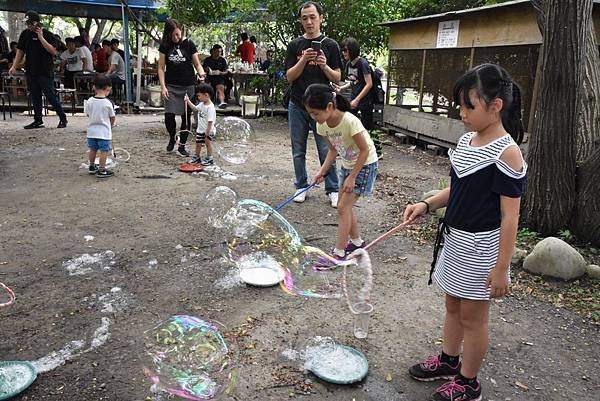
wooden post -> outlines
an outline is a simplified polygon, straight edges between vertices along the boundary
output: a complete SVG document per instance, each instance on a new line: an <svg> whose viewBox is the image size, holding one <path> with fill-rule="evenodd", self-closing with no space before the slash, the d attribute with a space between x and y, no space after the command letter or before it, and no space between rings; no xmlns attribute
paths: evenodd
<svg viewBox="0 0 600 401"><path fill-rule="evenodd" d="M421 113L423 111L422 102L423 104L423 99L424 93L423 95L424 83L424 78L425 66L427 49L424 49L423 52L420 83L419 96L419 103L418 108Z"/></svg>
<svg viewBox="0 0 600 401"><path fill-rule="evenodd" d="M475 51L474 42L473 40L470 55L469 70L473 68L474 59Z"/></svg>

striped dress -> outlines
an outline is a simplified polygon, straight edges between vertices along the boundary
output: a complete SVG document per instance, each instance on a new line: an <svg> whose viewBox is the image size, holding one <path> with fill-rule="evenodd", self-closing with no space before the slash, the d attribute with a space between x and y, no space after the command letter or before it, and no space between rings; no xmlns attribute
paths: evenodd
<svg viewBox="0 0 600 401"><path fill-rule="evenodd" d="M455 297L476 300L489 300L490 291L486 286L486 280L498 257L501 219L500 195L516 198L523 194L527 165L523 162L523 171L516 171L499 158L509 146L517 146L509 134L480 147L471 146L471 140L476 133L470 132L461 137L455 150L449 152L451 164L451 189L442 231L443 245L433 273L433 279L444 292Z"/></svg>

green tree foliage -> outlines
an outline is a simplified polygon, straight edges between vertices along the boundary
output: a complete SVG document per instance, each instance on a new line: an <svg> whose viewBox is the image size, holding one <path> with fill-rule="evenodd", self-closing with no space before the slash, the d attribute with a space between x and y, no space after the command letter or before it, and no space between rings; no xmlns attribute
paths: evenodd
<svg viewBox="0 0 600 401"><path fill-rule="evenodd" d="M400 0L365 0L361 1L349 0L320 0L325 10L325 20L322 29L326 35L338 41L350 36L356 38L364 49L372 52L381 50L387 44L388 34L387 28L376 25L386 20L401 16L393 5ZM302 28L298 16L299 7L305 1L301 0L268 0L266 4L268 11L265 17L263 27L269 36L281 46L293 38L302 34Z"/></svg>
<svg viewBox="0 0 600 401"><path fill-rule="evenodd" d="M396 0L397 8L400 14L405 18L415 17L465 9L479 7L487 5L505 2L506 0Z"/></svg>

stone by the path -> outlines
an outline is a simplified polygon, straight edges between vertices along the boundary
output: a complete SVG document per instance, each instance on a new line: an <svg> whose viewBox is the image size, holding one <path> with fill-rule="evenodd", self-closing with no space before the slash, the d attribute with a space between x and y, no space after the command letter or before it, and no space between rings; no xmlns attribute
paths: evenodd
<svg viewBox="0 0 600 401"><path fill-rule="evenodd" d="M591 264L587 266L586 270L586 274L591 278L595 280L600 280L600 266Z"/></svg>
<svg viewBox="0 0 600 401"><path fill-rule="evenodd" d="M515 247L512 258L511 263L512 265L516 265L521 264L527 255L527 251L519 248Z"/></svg>
<svg viewBox="0 0 600 401"><path fill-rule="evenodd" d="M587 265L582 255L576 250L568 244L560 239L553 237L548 237L538 243L530 254L524 259L523 268L529 272L562 279L567 281L575 279L585 274Z"/></svg>

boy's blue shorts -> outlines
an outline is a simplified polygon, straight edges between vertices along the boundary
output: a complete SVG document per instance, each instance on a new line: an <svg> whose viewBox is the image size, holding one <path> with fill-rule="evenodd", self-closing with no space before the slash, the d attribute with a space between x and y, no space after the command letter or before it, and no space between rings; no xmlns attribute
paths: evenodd
<svg viewBox="0 0 600 401"><path fill-rule="evenodd" d="M107 152L111 150L112 148L111 143L113 142L110 140L95 138L87 138L87 143L90 150L96 151L101 150L99 151Z"/></svg>

